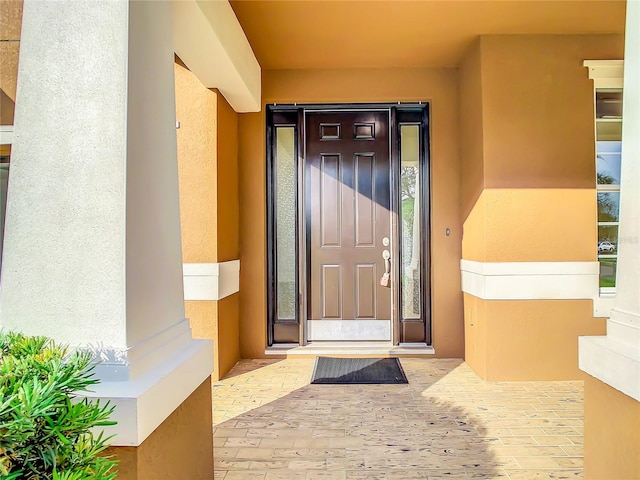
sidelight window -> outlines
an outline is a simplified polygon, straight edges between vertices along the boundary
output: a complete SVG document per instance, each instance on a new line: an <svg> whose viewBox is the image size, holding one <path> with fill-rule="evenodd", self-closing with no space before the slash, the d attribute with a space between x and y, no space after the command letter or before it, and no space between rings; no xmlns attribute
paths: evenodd
<svg viewBox="0 0 640 480"><path fill-rule="evenodd" d="M617 266L620 190L622 133L622 89L604 89L596 89L596 183L598 215L597 219L598 231L598 260L600 264L600 292L607 293L615 291Z"/></svg>

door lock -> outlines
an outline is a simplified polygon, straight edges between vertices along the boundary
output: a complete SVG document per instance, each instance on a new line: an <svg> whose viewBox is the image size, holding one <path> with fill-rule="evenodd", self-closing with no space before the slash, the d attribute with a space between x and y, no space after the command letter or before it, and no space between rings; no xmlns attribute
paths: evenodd
<svg viewBox="0 0 640 480"><path fill-rule="evenodd" d="M383 237L382 241L382 245L385 247L388 247L390 245L390 241L388 237Z"/></svg>

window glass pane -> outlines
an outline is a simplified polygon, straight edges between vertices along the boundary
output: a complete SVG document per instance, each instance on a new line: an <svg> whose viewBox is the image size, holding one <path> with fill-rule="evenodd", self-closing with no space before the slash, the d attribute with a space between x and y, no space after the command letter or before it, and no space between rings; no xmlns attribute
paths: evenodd
<svg viewBox="0 0 640 480"><path fill-rule="evenodd" d="M603 258L599 257L600 269L600 287L615 287L616 282L616 278L617 258Z"/></svg>
<svg viewBox="0 0 640 480"><path fill-rule="evenodd" d="M0 265L1 263L2 253L4 233L5 216L7 196L8 179L9 171L9 165L11 149L11 145L0 145Z"/></svg>
<svg viewBox="0 0 640 480"><path fill-rule="evenodd" d="M276 315L278 319L294 319L296 315L296 291L295 287L296 269L296 241L295 237L296 219L296 200L295 133L294 127L278 127L276 131L275 186L276 192L276 244L277 310Z"/></svg>
<svg viewBox="0 0 640 480"><path fill-rule="evenodd" d="M622 137L622 89L601 89L596 91L596 139L599 141L620 141Z"/></svg>
<svg viewBox="0 0 640 480"><path fill-rule="evenodd" d="M621 142L599 141L596 146L597 150L597 183L603 185L620 185L621 159Z"/></svg>
<svg viewBox="0 0 640 480"><path fill-rule="evenodd" d="M622 90L618 89L600 89L596 91L596 119L609 118L619 119L622 118Z"/></svg>
<svg viewBox="0 0 640 480"><path fill-rule="evenodd" d="M420 318L420 235L420 184L419 139L420 125L402 125L400 129L401 147L401 195L402 250L402 304L403 318Z"/></svg>
<svg viewBox="0 0 640 480"><path fill-rule="evenodd" d="M620 192L597 192L598 212L598 222L619 222L619 208Z"/></svg>
<svg viewBox="0 0 640 480"><path fill-rule="evenodd" d="M598 225L598 254L617 254L618 234L618 225Z"/></svg>

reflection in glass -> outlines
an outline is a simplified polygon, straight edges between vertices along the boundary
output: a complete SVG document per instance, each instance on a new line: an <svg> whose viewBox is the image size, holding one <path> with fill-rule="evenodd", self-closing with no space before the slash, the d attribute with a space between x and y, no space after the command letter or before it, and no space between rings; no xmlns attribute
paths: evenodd
<svg viewBox="0 0 640 480"><path fill-rule="evenodd" d="M622 112L622 89L597 89L596 94L596 157L598 220L598 236L597 251L600 264L600 288L615 288L616 278L617 254L618 239L621 168Z"/></svg>
<svg viewBox="0 0 640 480"><path fill-rule="evenodd" d="M616 283L617 258L605 258L599 257L600 269L600 287L615 287Z"/></svg>
<svg viewBox="0 0 640 480"><path fill-rule="evenodd" d="M601 141L620 141L622 137L622 89L600 89L596 91L596 140Z"/></svg>
<svg viewBox="0 0 640 480"><path fill-rule="evenodd" d="M618 238L618 225L598 225L598 254L613 254L617 252Z"/></svg>
<svg viewBox="0 0 640 480"><path fill-rule="evenodd" d="M276 319L294 319L296 315L296 291L295 287L296 269L295 255L296 197L295 187L296 183L295 152L295 132L294 127L279 127L276 131L275 188L276 192L276 220L277 300Z"/></svg>
<svg viewBox="0 0 640 480"><path fill-rule="evenodd" d="M596 119L618 119L622 118L622 89L598 89L596 92Z"/></svg>
<svg viewBox="0 0 640 480"><path fill-rule="evenodd" d="M621 161L621 142L598 141L596 146L597 152L597 183L601 185L620 185Z"/></svg>
<svg viewBox="0 0 640 480"><path fill-rule="evenodd" d="M619 222L619 210L620 192L597 192L598 212L598 222Z"/></svg>
<svg viewBox="0 0 640 480"><path fill-rule="evenodd" d="M402 306L403 318L420 318L420 196L419 130L419 125L402 125L400 129L401 149L401 203L402 235Z"/></svg>
<svg viewBox="0 0 640 480"><path fill-rule="evenodd" d="M4 231L7 196L10 157L11 149L11 145L0 145L0 264L1 266L2 251L3 247Z"/></svg>

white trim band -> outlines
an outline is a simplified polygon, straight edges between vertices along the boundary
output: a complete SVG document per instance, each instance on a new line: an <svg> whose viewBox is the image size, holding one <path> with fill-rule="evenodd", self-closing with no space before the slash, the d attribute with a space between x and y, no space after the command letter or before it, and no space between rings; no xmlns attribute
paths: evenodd
<svg viewBox="0 0 640 480"><path fill-rule="evenodd" d="M13 144L14 130L12 125L8 126L0 126L0 144L2 145Z"/></svg>
<svg viewBox="0 0 640 480"><path fill-rule="evenodd" d="M480 262L461 259L462 291L485 300L544 300L567 299L593 299L599 296L598 287L599 262Z"/></svg>
<svg viewBox="0 0 640 480"><path fill-rule="evenodd" d="M219 300L235 293L239 291L239 282L240 260L234 260L232 261L217 263L183 263L184 295L185 301L198 300Z"/></svg>

